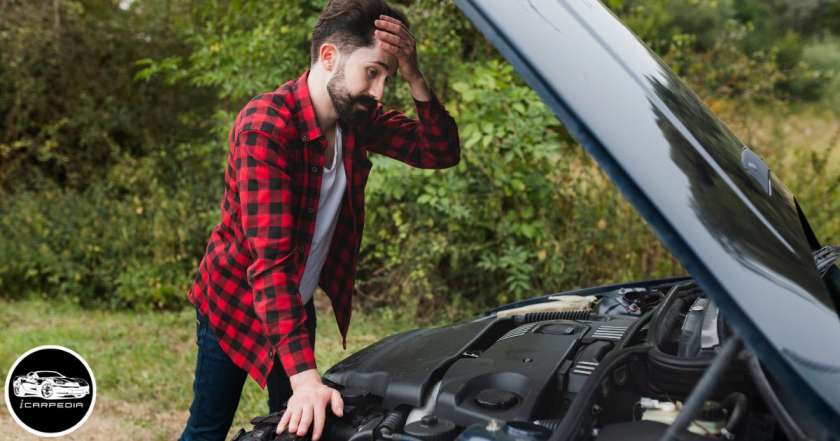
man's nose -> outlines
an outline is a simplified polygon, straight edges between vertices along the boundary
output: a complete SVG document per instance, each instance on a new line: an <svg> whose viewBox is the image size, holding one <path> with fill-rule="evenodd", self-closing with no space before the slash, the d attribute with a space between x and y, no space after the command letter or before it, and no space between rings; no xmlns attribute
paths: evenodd
<svg viewBox="0 0 840 441"><path fill-rule="evenodd" d="M384 90L384 81L375 81L369 91L370 95L378 101L381 101L383 96Z"/></svg>

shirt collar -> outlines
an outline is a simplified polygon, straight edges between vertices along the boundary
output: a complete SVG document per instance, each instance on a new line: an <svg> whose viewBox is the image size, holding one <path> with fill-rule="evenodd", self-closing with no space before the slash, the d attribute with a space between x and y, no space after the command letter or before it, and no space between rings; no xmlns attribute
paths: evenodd
<svg viewBox="0 0 840 441"><path fill-rule="evenodd" d="M295 81L292 93L294 98L298 129L300 137L304 142L314 140L322 136L322 132L318 124L307 81L309 70L308 69Z"/></svg>

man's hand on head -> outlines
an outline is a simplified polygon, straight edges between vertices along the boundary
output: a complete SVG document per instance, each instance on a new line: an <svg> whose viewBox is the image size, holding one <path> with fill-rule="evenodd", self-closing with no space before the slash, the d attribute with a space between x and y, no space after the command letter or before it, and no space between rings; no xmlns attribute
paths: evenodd
<svg viewBox="0 0 840 441"><path fill-rule="evenodd" d="M322 435L326 416L326 407L330 405L332 412L339 417L343 415L343 401L338 391L323 384L319 373L314 369L309 369L289 377L293 393L289 400L285 411L276 429L276 433L280 434L288 426L289 432L294 433L298 436L305 436L312 424L312 441L318 441Z"/></svg>
<svg viewBox="0 0 840 441"><path fill-rule="evenodd" d="M376 30L374 34L375 38L379 41L383 49L397 58L399 71L403 78L410 83L414 81L420 80L422 76L419 69L416 51L416 41L414 37L403 23L397 19L386 15L381 15L379 19L375 21Z"/></svg>
<svg viewBox="0 0 840 441"><path fill-rule="evenodd" d="M416 51L416 39L408 30L406 26L398 19L382 14L375 22L376 29L374 35L383 50L397 57L399 74L409 83L412 96L419 101L428 101L431 96L431 92L422 74L419 69Z"/></svg>

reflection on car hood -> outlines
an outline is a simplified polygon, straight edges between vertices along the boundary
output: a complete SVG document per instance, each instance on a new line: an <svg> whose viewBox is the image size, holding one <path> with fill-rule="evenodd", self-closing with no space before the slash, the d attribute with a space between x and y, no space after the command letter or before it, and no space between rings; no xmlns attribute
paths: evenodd
<svg viewBox="0 0 840 441"><path fill-rule="evenodd" d="M579 142L588 150L676 257L719 306L739 334L777 378L803 397L806 405L824 421L834 421L840 413L840 351L835 350L840 337L840 322L834 305L815 268L811 246L791 194L768 171L760 158L747 149L657 57L603 5L593 0L457 0L457 4L539 94Z"/></svg>

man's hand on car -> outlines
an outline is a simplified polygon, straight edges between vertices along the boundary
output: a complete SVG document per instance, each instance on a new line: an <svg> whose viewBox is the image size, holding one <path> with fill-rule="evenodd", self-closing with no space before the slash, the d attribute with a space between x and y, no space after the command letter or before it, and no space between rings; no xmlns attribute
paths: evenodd
<svg viewBox="0 0 840 441"><path fill-rule="evenodd" d="M312 440L316 441L320 439L323 430L326 417L326 406L330 405L333 413L339 417L343 415L343 401L338 391L323 384L319 373L314 369L310 369L289 377L293 393L287 404L286 409L277 427L276 433L281 434L288 424L289 433L294 433L298 436L304 436L312 424Z"/></svg>

